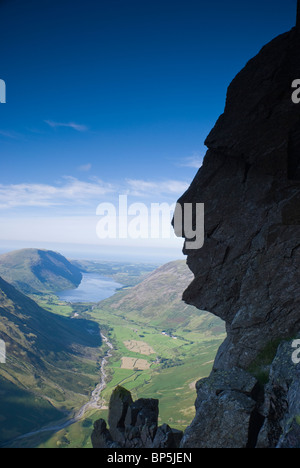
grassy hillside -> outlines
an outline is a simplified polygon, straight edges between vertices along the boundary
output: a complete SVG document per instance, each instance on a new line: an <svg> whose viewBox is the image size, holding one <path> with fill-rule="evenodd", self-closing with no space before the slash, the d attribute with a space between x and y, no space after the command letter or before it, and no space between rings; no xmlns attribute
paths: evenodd
<svg viewBox="0 0 300 468"><path fill-rule="evenodd" d="M101 353L101 341L99 327L96 323L84 319L74 320L56 315L41 308L37 304L0 278L0 338L6 343L6 364L0 364L0 390L1 394L0 403L0 443L42 426L47 423L62 417L65 411L69 411L87 401L91 392L98 382L99 364Z"/></svg>
<svg viewBox="0 0 300 468"><path fill-rule="evenodd" d="M210 373L216 353L225 336L225 327L220 319L204 311L200 311L183 303L181 298L184 290L193 278L184 261L175 261L145 275L145 268L133 265L129 270L117 265L111 266L112 274L119 273L121 268L123 274L136 276L137 285L126 290L122 290L109 299L96 304L62 305L61 301L50 295L41 295L38 299L42 309L47 308L48 315L53 319L55 313L60 327L75 322L67 318L75 313L80 321L102 329L105 335L113 345L114 349L106 369L108 378L106 387L102 394L103 410L94 409L89 411L84 419L52 435L39 434L21 442L25 447L91 447L92 422L100 417L107 417L107 406L112 390L118 385L123 385L131 391L134 398L160 398L160 421L183 430L194 418L195 382ZM88 360L78 365L81 374L70 371L76 356L63 350L53 355L52 366L45 364L45 373L39 368L35 372L31 366L31 373L36 379L39 374L44 380L49 375L50 394L52 390L55 397L55 406L53 396L48 399L38 399L33 402L32 397L41 394L40 389L35 393L30 392L31 400L22 396L24 403L21 407L25 421L31 406L42 415L44 419L51 418L48 408L40 405L51 401L51 410L65 406L69 408L79 403L78 389L85 393L90 390L94 376L95 382L99 379L98 373ZM109 265L89 264L85 269L96 268L110 269ZM28 386L32 389L38 382L30 381ZM60 380L57 388L52 385L56 378ZM24 317L20 321L28 324L28 318ZM0 408L0 415L6 415L5 410ZM68 378L74 393L68 388ZM87 352L86 348L80 347L82 353ZM51 348L51 344L45 344L45 349ZM58 375L52 374L55 366ZM97 349L89 347L92 354ZM57 389L64 389L60 394ZM137 274L140 269L141 278ZM53 339L57 338L54 332ZM17 386L20 392L19 382Z"/></svg>
<svg viewBox="0 0 300 468"><path fill-rule="evenodd" d="M156 270L146 277L142 282L125 293L120 293L101 303L101 307L123 315L125 317L138 322L147 324L168 330L187 329L194 331L213 330L216 326L217 335L219 328L223 333L224 326L220 319L204 311L200 311L193 307L185 304L182 300L182 293L193 280L193 275L188 268L185 261L178 260L164 265Z"/></svg>
<svg viewBox="0 0 300 468"><path fill-rule="evenodd" d="M4 254L0 256L0 276L19 290L26 294L32 294L52 292L56 292L77 287L80 283L82 279L82 275L80 269L73 265L65 258L61 255L55 252L45 250L33 249L24 249Z"/></svg>
<svg viewBox="0 0 300 468"><path fill-rule="evenodd" d="M34 442L40 447L63 447L67 448L82 447L91 448L92 422L101 417L107 418L107 407L112 391L119 384L130 390L134 398L160 398L160 423L167 423L173 427L183 429L190 424L195 414L194 402L196 397L195 385L196 381L209 375L217 351L226 336L224 323L218 318L208 313L186 305L181 301L182 292L193 278L184 261L176 261L163 266L149 275L139 284L129 290L122 291L93 307L87 312L92 320L106 327L106 335L114 346L114 351L107 370L110 378L107 386L102 395L104 402L103 410L90 412L86 419L58 432L43 443Z"/></svg>
<svg viewBox="0 0 300 468"><path fill-rule="evenodd" d="M135 397L151 397L160 399L160 412L162 421L179 428L187 426L194 417L195 382L209 374L218 348L226 336L224 323L217 317L205 311L201 311L191 306L187 306L182 300L182 293L192 280L193 276L184 261L175 261L160 267L145 278L141 283L127 291L123 291L100 303L93 311L92 315L101 325L102 321L111 327L110 337L115 346L114 361L111 365L112 380L105 392L107 399L113 387L120 384L132 391Z"/></svg>

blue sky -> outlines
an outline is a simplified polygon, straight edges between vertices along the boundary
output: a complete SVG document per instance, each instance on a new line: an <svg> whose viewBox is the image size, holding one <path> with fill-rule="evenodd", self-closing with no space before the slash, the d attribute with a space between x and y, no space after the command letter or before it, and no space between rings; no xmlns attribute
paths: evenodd
<svg viewBox="0 0 300 468"><path fill-rule="evenodd" d="M142 255L154 258L167 250L170 258L180 256L182 240L161 244L138 243L126 245L117 241L108 245L98 240L95 233L97 204L106 201L116 202L118 195L127 193L132 202L175 202L194 177L205 153L204 140L224 108L227 87L237 73L271 39L293 27L295 20L296 0L232 1L170 0L39 0L2 0L0 4L1 32L0 78L6 81L8 103L0 105L0 241L3 249L18 246L59 246L67 251L65 243L84 255L85 251L102 255L112 251L130 255L139 248Z"/></svg>

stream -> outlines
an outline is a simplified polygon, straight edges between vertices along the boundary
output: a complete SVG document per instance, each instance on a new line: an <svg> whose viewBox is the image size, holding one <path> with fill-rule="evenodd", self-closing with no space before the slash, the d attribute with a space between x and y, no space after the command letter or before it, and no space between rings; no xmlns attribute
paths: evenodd
<svg viewBox="0 0 300 468"><path fill-rule="evenodd" d="M37 430L24 434L5 444L4 446L8 446L13 443L42 433L51 432L57 432L83 419L86 413L90 410L94 409L101 410L103 406L103 402L101 398L101 394L106 387L107 383L107 375L106 368L109 358L112 356L113 346L109 341L107 337L103 335L100 330L100 335L103 342L107 345L108 349L102 359L100 370L100 381L91 395L90 400L81 407L72 417L68 417L52 425L48 425ZM117 290L123 286L112 279L98 274L88 273L83 274L81 284L75 289L62 291L58 295L60 299L65 302L74 303L87 302L92 304L111 297Z"/></svg>
<svg viewBox="0 0 300 468"><path fill-rule="evenodd" d="M102 391L106 388L107 380L106 366L108 362L108 359L112 356L113 346L105 336L101 332L101 337L108 347L109 348L105 354L102 360L100 372L100 381L93 392L92 392L90 400L81 407L72 418L66 420L66 419L54 425L49 425L35 431L30 432L22 435L13 440L14 442L28 438L42 433L49 432L57 432L81 420L85 416L86 412L92 409L102 409L103 403L101 400L101 395ZM12 443L12 440L10 443L6 443L5 445L8 445Z"/></svg>
<svg viewBox="0 0 300 468"><path fill-rule="evenodd" d="M92 393L90 401L81 407L81 408L77 413L75 417L75 421L82 419L86 412L92 409L102 409L103 403L99 403L102 391L106 388L106 382L107 376L105 368L108 362L108 360L112 355L113 347L106 337L101 333L101 339L105 342L109 349L102 360L100 373L101 377L100 382Z"/></svg>

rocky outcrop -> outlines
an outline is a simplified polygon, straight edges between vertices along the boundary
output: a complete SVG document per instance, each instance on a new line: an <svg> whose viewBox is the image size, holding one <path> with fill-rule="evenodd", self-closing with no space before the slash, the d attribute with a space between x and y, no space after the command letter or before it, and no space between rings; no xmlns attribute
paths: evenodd
<svg viewBox="0 0 300 468"><path fill-rule="evenodd" d="M239 368L234 368L230 370L214 370L208 378L200 380L197 385L196 415L191 425L186 429L181 444L181 448L300 448L300 364L293 363L292 356L294 351L293 340L282 341L279 346L275 357L268 366L261 356L262 369L268 376L268 382L264 385L261 378L260 382L250 374Z"/></svg>
<svg viewBox="0 0 300 468"><path fill-rule="evenodd" d="M261 403L261 393L259 385L255 378L239 368L234 368L230 371L214 371L209 378L200 380L197 385L196 416L192 424L185 432L181 445L182 448L253 448L256 443L258 434L264 419L259 414L259 407Z"/></svg>
<svg viewBox="0 0 300 468"><path fill-rule="evenodd" d="M202 166L188 190L179 201L180 205L205 203L205 244L201 250L184 249L188 264L195 276L194 280L184 293L184 301L202 310L207 310L226 321L227 339L219 351L214 368L229 369L236 366L246 369L261 351L273 340L288 338L300 330L300 272L299 268L300 254L300 106L292 102L292 82L300 76L300 29L294 29L273 40L241 71L229 86L225 111L207 138L206 144L209 148Z"/></svg>
<svg viewBox="0 0 300 468"><path fill-rule="evenodd" d="M260 412L265 416L265 422L259 435L257 448L300 448L300 365L295 365L291 359L292 349L292 342L288 341L280 344L275 358L271 366L269 381L265 389L265 400Z"/></svg>
<svg viewBox="0 0 300 468"><path fill-rule="evenodd" d="M158 427L159 405L159 401L155 399L140 399L133 402L130 392L121 387L117 387L114 391L110 399L108 420L109 424L109 431L106 424L103 419L96 421L92 435L92 440L93 448L178 448L183 435L182 432L172 429L166 424Z"/></svg>
<svg viewBox="0 0 300 468"><path fill-rule="evenodd" d="M179 205L205 203L205 244L201 250L183 249L195 278L184 294L185 302L215 314L226 322L227 338L220 348L210 377L197 383L196 417L190 427L185 431L181 446L205 448L286 447L300 447L300 369L292 361L291 339L300 329L300 290L300 106L292 102L292 82L300 77L300 23L298 18L297 28L273 40L239 73L228 89L225 111L206 140L208 150L202 166L188 190L179 201ZM263 373L268 382L265 387L250 376L250 370ZM275 357L266 357L281 342Z"/></svg>
<svg viewBox="0 0 300 468"><path fill-rule="evenodd" d="M201 167L190 187L178 202L183 208L186 203L193 205L195 213L197 203L205 203L205 245L199 251L184 247L188 264L195 277L183 296L186 303L211 312L226 322L227 338L218 352L211 375L197 383L196 417L186 430L180 444L181 448L281 448L300 447L300 364L296 365L292 360L291 338L297 335L300 330L300 137L300 106L292 101L292 83L300 77L300 4L299 0L297 27L273 40L241 71L229 86L225 110L206 140L208 151ZM155 405L150 405L153 418L133 416L142 414L142 406L149 412L149 403L137 402L137 410L126 410L125 421L122 406L109 434L102 421L95 427L94 440L98 431L108 444L118 442L121 447L166 447L173 443L172 430L166 426L157 429ZM117 421L122 421L119 428Z"/></svg>

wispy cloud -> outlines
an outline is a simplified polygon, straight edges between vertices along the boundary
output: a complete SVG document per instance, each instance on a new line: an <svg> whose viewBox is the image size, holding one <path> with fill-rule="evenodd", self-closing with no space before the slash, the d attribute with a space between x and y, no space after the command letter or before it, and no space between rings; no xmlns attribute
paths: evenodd
<svg viewBox="0 0 300 468"><path fill-rule="evenodd" d="M13 131L0 130L0 136L4 137L5 138L16 140L20 139L21 135Z"/></svg>
<svg viewBox="0 0 300 468"><path fill-rule="evenodd" d="M72 177L65 177L61 183L56 185L38 184L31 184L25 183L14 185L8 185L0 184L0 209L7 209L21 207L34 207L73 206L84 205L103 196L113 192L113 186L100 180L96 180L89 182L84 182Z"/></svg>
<svg viewBox="0 0 300 468"><path fill-rule="evenodd" d="M113 202L117 200L119 195L126 194L133 197L138 198L143 202L168 201L174 201L187 190L189 183L184 181L174 180L149 181L138 179L128 179L112 183L103 181L95 177L89 177L88 181L84 181L74 177L68 176L62 178L59 182L54 184L32 183L8 184L0 184L0 210L6 210L25 207L30 208L68 207L69 211L73 212L75 208L86 206L94 204L96 206L105 199ZM86 164L85 171L89 169Z"/></svg>
<svg viewBox="0 0 300 468"><path fill-rule="evenodd" d="M82 165L78 167L78 170L82 172L89 172L91 170L92 166L92 164L91 163L87 163L89 164Z"/></svg>
<svg viewBox="0 0 300 468"><path fill-rule="evenodd" d="M200 153L196 152L192 154L192 156L184 158L184 159L177 164L178 166L182 167L186 167L198 169L202 166L203 161L203 157Z"/></svg>
<svg viewBox="0 0 300 468"><path fill-rule="evenodd" d="M189 182L174 180L150 181L141 180L135 179L126 179L127 184L128 194L134 196L145 196L150 197L167 195L172 196L180 196L186 191L189 186Z"/></svg>
<svg viewBox="0 0 300 468"><path fill-rule="evenodd" d="M88 127L84 125L78 124L73 122L65 123L56 122L49 120L45 120L45 123L51 127L54 128L59 128L61 127L66 128L70 128L75 130L76 131L80 132L84 132L88 130Z"/></svg>

